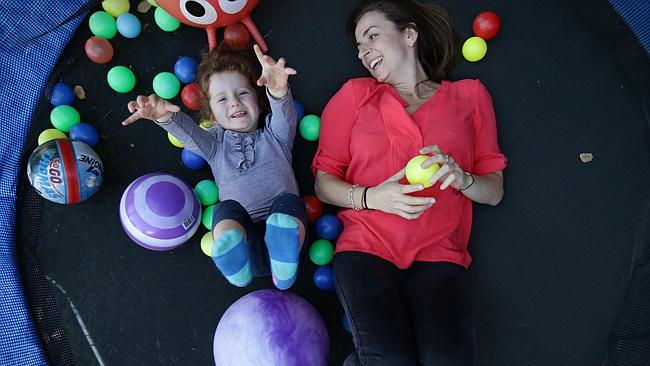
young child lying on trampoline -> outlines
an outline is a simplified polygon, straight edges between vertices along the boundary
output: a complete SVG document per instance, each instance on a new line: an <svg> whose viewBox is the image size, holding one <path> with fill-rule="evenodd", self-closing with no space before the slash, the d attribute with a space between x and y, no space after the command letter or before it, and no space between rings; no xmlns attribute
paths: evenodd
<svg viewBox="0 0 650 366"><path fill-rule="evenodd" d="M252 49L231 49L222 42L220 46L204 54L197 73L203 104L202 115L211 119L215 126L205 130L200 127L177 106L153 94L148 96L141 95L127 104L130 115L121 124L128 125L140 119L151 119L174 136L189 150L205 159L210 165L222 200L215 206L212 225L214 242L212 257L217 267L231 284L241 287L248 285L254 276L268 275L270 269L275 287L288 290L296 280L300 250L305 237L306 217L305 206L298 194L297 184L292 168L292 147L296 131L297 119L294 101L288 86L288 77L297 73L281 58L277 60L263 54L256 44Z"/></svg>

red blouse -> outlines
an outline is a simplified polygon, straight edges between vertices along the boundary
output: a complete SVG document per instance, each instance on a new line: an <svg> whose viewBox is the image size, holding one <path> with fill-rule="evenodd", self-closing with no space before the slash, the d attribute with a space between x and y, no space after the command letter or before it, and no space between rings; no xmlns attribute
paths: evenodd
<svg viewBox="0 0 650 366"><path fill-rule="evenodd" d="M479 80L443 81L434 95L410 116L404 108L408 105L391 85L379 83L371 77L349 80L331 99L322 114L319 145L312 164L312 171L321 170L345 181L363 186L375 186L405 167L409 159L418 154L421 147L435 144L454 159L462 169L476 175L485 175L504 169L508 162L498 146L495 116L490 95ZM467 248L472 220L472 202L451 187L443 191L439 189L440 182L435 185L415 194L435 197L437 202L416 220L408 220L396 215L379 211L343 209L338 214L345 228L336 242L336 251L361 251L381 257L403 269L409 267L413 261L447 261L467 267L471 261Z"/></svg>

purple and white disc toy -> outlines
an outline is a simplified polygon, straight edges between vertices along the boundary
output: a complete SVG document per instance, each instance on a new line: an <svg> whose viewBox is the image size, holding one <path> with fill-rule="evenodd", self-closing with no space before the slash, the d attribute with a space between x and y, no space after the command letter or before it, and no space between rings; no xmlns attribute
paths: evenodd
<svg viewBox="0 0 650 366"><path fill-rule="evenodd" d="M191 187L177 177L163 173L151 173L138 178L127 187L122 196L120 204L120 220L125 231L130 238L138 244L148 249L160 251L173 249L179 247L191 238L197 230L201 222L201 208L198 198Z"/></svg>

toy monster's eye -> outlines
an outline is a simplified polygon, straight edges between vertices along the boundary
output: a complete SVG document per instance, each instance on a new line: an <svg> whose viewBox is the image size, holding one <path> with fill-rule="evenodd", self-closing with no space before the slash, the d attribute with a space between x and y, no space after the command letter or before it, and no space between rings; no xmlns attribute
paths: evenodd
<svg viewBox="0 0 650 366"><path fill-rule="evenodd" d="M217 19L217 13L215 9L208 1L204 0L181 0L180 4L180 8L183 15L189 20L195 23L203 25L207 25L215 23Z"/></svg>
<svg viewBox="0 0 650 366"><path fill-rule="evenodd" d="M231 14L235 14L239 12L245 7L248 2L248 0L219 0L219 4L222 9L225 13Z"/></svg>

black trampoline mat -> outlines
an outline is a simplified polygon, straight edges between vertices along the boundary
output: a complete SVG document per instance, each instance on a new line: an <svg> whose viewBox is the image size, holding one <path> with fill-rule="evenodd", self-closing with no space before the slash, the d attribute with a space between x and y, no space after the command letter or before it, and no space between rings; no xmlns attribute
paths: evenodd
<svg viewBox="0 0 650 366"><path fill-rule="evenodd" d="M505 173L505 198L498 207L476 206L470 249L474 259L471 269L473 303L477 328L477 365L597 365L604 358L607 336L627 282L635 231L648 194L648 152L644 132L644 121L638 98L621 68L610 56L602 43L566 1L442 1L451 11L461 40L471 36L471 21L481 10L494 9L502 19L502 32L488 43L488 55L479 63L460 62L449 79L479 78L492 94L497 115L500 146L510 161ZM134 41L118 36L112 40L117 56L107 65L95 65L83 54L83 44L91 34L85 21L71 40L58 65L53 80L83 86L88 98L74 102L83 119L97 127L103 137L95 149L105 164L105 180L99 192L88 201L72 207L44 202L37 255L48 278L67 292L52 286L77 365L99 365L68 302L73 302L105 365L213 365L212 338L220 317L230 304L253 290L273 287L269 278L257 279L244 290L228 285L198 246L204 227L185 245L170 252L155 252L139 247L126 236L120 225L118 211L121 194L134 178L156 171L174 174L192 185L211 176L208 167L196 172L183 167L179 150L170 144L164 131L146 120L125 128L118 123L129 114L125 103L138 94L150 94L152 77L160 71L171 71L177 56L196 55L208 45L204 30L183 26L175 33L165 33L154 24L152 11L138 15L145 29ZM283 56L300 73L290 80L294 97L304 105L306 114L320 114L327 101L347 79L365 74L344 31L347 16L356 2L341 0L319 1L262 1L251 15L276 57ZM353 348L351 335L341 327L342 309L333 292L320 291L311 282L315 268L304 247L298 280L291 290L314 305L327 324L331 345L330 365L340 365ZM313 179L309 167L317 144L297 136L292 156L301 195L313 194ZM132 66L138 82L134 91L123 96L111 91L104 78L113 65ZM35 148L35 136L50 125L47 119L34 120L28 149ZM578 154L593 153L593 162L582 163ZM316 239L313 229L309 243Z"/></svg>

